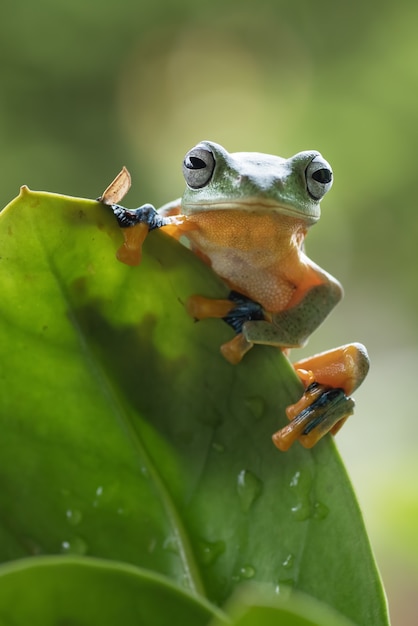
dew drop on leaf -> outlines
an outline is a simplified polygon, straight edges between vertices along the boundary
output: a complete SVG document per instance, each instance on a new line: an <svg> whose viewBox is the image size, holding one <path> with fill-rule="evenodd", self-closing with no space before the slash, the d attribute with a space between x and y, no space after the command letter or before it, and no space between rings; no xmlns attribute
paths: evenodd
<svg viewBox="0 0 418 626"><path fill-rule="evenodd" d="M288 554L286 558L283 560L282 564L285 569L290 569L292 566L293 568L294 561L294 557L292 554Z"/></svg>
<svg viewBox="0 0 418 626"><path fill-rule="evenodd" d="M290 487L302 495L309 495L310 490L312 481L311 476L309 472L305 470L298 470L293 476L290 482Z"/></svg>
<svg viewBox="0 0 418 626"><path fill-rule="evenodd" d="M61 544L61 552L66 554L85 555L87 551L87 544L81 537L75 536L68 540L64 540Z"/></svg>
<svg viewBox="0 0 418 626"><path fill-rule="evenodd" d="M305 470L298 470L293 476L289 484L296 498L296 502L291 508L291 512L296 520L301 521L308 519L312 514L312 507L310 499L310 495L312 480L310 473Z"/></svg>
<svg viewBox="0 0 418 626"><path fill-rule="evenodd" d="M238 578L241 580L247 580L252 579L255 575L256 571L254 567L250 565L243 565L239 570L239 574Z"/></svg>
<svg viewBox="0 0 418 626"><path fill-rule="evenodd" d="M311 507L309 502L300 500L298 503L291 507L291 512L294 518L298 521L303 521L311 517L312 512Z"/></svg>
<svg viewBox="0 0 418 626"><path fill-rule="evenodd" d="M253 473L247 470L243 470L238 474L237 481L237 492L241 503L241 507L244 512L247 512L260 494L262 489L262 483L260 479L256 477Z"/></svg>
<svg viewBox="0 0 418 626"><path fill-rule="evenodd" d="M219 556L224 553L225 549L225 543L222 541L212 542L200 541L197 546L198 552L198 556L200 561L203 565L208 566L214 563Z"/></svg>
<svg viewBox="0 0 418 626"><path fill-rule="evenodd" d="M103 493L103 486L99 485L96 489L95 492L95 496L96 496L92 503L94 507L98 507L99 505L99 499L102 497Z"/></svg>
<svg viewBox="0 0 418 626"><path fill-rule="evenodd" d="M165 540L163 544L163 549L166 551L177 554L179 553L179 548L177 539L173 536L168 536Z"/></svg>
<svg viewBox="0 0 418 626"><path fill-rule="evenodd" d="M325 519L329 513L329 509L326 504L323 504L323 502L315 502L314 507L314 513L313 515L315 519Z"/></svg>
<svg viewBox="0 0 418 626"><path fill-rule="evenodd" d="M326 518L329 512L329 508L324 504L320 502L316 501L314 505L314 510L313 517L318 520Z"/></svg>
<svg viewBox="0 0 418 626"><path fill-rule="evenodd" d="M255 573L255 568L249 565L244 565L240 570L240 572L241 578L246 579L250 579L254 577L256 572Z"/></svg>
<svg viewBox="0 0 418 626"><path fill-rule="evenodd" d="M75 509L68 509L66 512L66 516L67 520L71 525L75 526L79 524L81 522L82 518L82 514L79 510Z"/></svg>

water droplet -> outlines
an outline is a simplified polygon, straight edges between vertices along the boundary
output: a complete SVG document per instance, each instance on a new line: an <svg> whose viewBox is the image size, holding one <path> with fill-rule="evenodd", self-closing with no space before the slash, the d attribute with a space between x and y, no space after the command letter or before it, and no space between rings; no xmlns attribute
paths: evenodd
<svg viewBox="0 0 418 626"><path fill-rule="evenodd" d="M94 507L98 507L99 505L99 498L101 498L103 494L103 486L98 486L95 491L95 496L96 496L92 503Z"/></svg>
<svg viewBox="0 0 418 626"><path fill-rule="evenodd" d="M76 536L70 540L66 540L61 543L61 552L67 554L71 554L82 555L86 554L87 550L87 545L85 541L81 538Z"/></svg>
<svg viewBox="0 0 418 626"><path fill-rule="evenodd" d="M242 566L241 566L237 573L232 578L233 582L237 582L245 580L249 580L253 578L255 576L256 572L255 568L250 565L246 564Z"/></svg>
<svg viewBox="0 0 418 626"><path fill-rule="evenodd" d="M292 514L297 521L303 521L311 517L311 507L309 502L305 502L299 501L295 506L291 507Z"/></svg>
<svg viewBox="0 0 418 626"><path fill-rule="evenodd" d="M216 452L221 453L223 453L225 450L224 446L220 443L218 442L214 442L212 443L212 447Z"/></svg>
<svg viewBox="0 0 418 626"><path fill-rule="evenodd" d="M242 579L250 579L254 577L256 572L254 568L250 565L245 565L240 568L239 572L241 580Z"/></svg>
<svg viewBox="0 0 418 626"><path fill-rule="evenodd" d="M289 569L293 567L294 561L294 557L292 554L288 554L287 556L282 563L282 564L285 569Z"/></svg>
<svg viewBox="0 0 418 626"><path fill-rule="evenodd" d="M257 420L261 419L265 411L265 401L260 397L256 396L254 397L250 397L246 399L244 403L251 413L253 417Z"/></svg>
<svg viewBox="0 0 418 626"><path fill-rule="evenodd" d="M308 519L312 514L312 507L310 499L310 493L312 481L310 473L305 470L299 470L293 476L289 484L296 497L296 501L295 505L291 507L291 511L294 517L297 521L302 521Z"/></svg>
<svg viewBox="0 0 418 626"><path fill-rule="evenodd" d="M203 565L208 566L214 563L219 556L224 553L225 549L225 543L222 541L212 542L200 541L197 546L198 552L198 557L200 561Z"/></svg>
<svg viewBox="0 0 418 626"><path fill-rule="evenodd" d="M163 544L163 549L169 552L171 552L177 554L179 553L178 541L177 540L174 536L170 536L165 539L165 540Z"/></svg>
<svg viewBox="0 0 418 626"><path fill-rule="evenodd" d="M261 480L248 470L243 470L238 474L237 483L237 491L241 503L241 507L244 512L247 512L260 494L262 490L262 484Z"/></svg>
<svg viewBox="0 0 418 626"><path fill-rule="evenodd" d="M314 518L319 520L322 519L326 518L329 512L329 508L324 504L318 501L314 503L314 512L313 514Z"/></svg>
<svg viewBox="0 0 418 626"><path fill-rule="evenodd" d="M296 490L300 493L308 494L310 490L311 486L311 482L312 482L310 473L306 470L298 470L291 479L290 483L290 487Z"/></svg>
<svg viewBox="0 0 418 626"><path fill-rule="evenodd" d="M67 520L70 524L74 526L79 524L81 522L82 518L82 514L79 510L75 509L68 509L66 512L66 516Z"/></svg>

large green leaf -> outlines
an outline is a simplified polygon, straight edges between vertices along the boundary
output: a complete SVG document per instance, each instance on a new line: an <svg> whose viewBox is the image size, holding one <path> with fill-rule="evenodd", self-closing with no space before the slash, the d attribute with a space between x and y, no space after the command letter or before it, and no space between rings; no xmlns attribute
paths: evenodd
<svg viewBox="0 0 418 626"><path fill-rule="evenodd" d="M167 615L173 616L171 623L181 625L205 626L211 617L215 617L219 626L224 626L227 622L218 609L202 599L181 590L168 579L133 567L110 561L67 556L63 557L41 557L21 560L0 568L0 623L16 626L56 626L57 624L114 626L167 626Z"/></svg>
<svg viewBox="0 0 418 626"><path fill-rule="evenodd" d="M329 437L309 452L298 445L283 454L271 444L271 434L285 422L283 408L298 397L301 388L286 358L278 351L264 346L253 349L237 367L222 360L218 346L232 336L232 330L218 319L195 323L186 314L184 303L192 293L218 297L226 294L226 287L190 252L160 232L152 232L146 241L142 265L134 269L115 261L115 251L123 239L110 211L97 202L25 191L0 214L0 429L0 559L6 561L33 554L77 553L128 562L163 574L220 605L245 580L272 582L277 592L289 585L325 601L358 624L387 624L386 611L380 584L359 511L344 470Z"/></svg>

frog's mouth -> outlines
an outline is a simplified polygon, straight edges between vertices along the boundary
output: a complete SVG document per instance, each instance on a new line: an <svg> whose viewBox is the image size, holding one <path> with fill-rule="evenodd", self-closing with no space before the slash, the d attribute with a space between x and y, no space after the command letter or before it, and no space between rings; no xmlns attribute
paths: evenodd
<svg viewBox="0 0 418 626"><path fill-rule="evenodd" d="M309 224L318 221L320 214L319 206L313 206L307 203L301 207L296 207L290 204L280 203L268 198L258 197L247 197L244 199L236 199L232 200L228 199L223 200L195 202L188 202L182 208L184 215L192 215L197 213L213 211L240 211L263 214L270 213L276 213L280 215L305 221Z"/></svg>

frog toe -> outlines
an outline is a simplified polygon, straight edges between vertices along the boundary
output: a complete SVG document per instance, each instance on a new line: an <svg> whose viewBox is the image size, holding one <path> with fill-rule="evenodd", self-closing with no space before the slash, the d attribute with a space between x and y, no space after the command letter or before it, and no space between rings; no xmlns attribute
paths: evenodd
<svg viewBox="0 0 418 626"><path fill-rule="evenodd" d="M152 205L146 204L134 210L127 209L117 204L111 204L109 205L113 212L123 233L124 242L117 252L117 259L128 265L134 266L140 263L142 255L142 245L149 231L165 226L170 222L170 218L166 218L158 214L158 213Z"/></svg>
<svg viewBox="0 0 418 626"><path fill-rule="evenodd" d="M148 224L143 223L138 223L128 228L123 228L122 231L124 238L124 242L119 248L116 253L118 260L127 265L135 266L140 264L142 256L142 245L149 232Z"/></svg>
<svg viewBox="0 0 418 626"><path fill-rule="evenodd" d="M193 295L187 300L186 307L187 313L196 320L201 320L209 318L223 318L228 315L233 306L230 300L222 299L213 299L198 295Z"/></svg>
<svg viewBox="0 0 418 626"><path fill-rule="evenodd" d="M335 434L354 410L354 399L346 396L343 389L328 387L314 383L307 388L300 401L288 408L287 413L291 420L290 423L273 435L273 442L280 450L285 451L297 440L306 448L311 448L328 432Z"/></svg>
<svg viewBox="0 0 418 626"><path fill-rule="evenodd" d="M252 343L247 341L245 337L242 333L239 333L231 340L223 344L220 349L222 354L227 361L234 365L238 364L242 359L247 352L253 347Z"/></svg>

